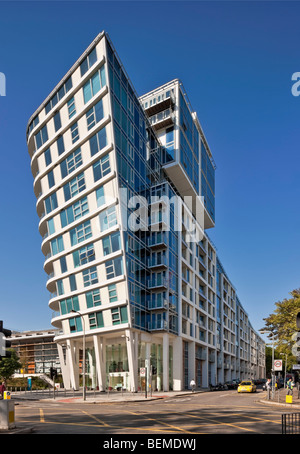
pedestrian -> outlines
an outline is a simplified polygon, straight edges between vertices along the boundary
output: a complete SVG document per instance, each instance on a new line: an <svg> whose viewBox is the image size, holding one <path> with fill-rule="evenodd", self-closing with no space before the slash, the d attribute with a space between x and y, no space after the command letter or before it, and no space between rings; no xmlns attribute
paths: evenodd
<svg viewBox="0 0 300 454"><path fill-rule="evenodd" d="M287 383L287 395L293 395L293 388L295 385L295 384L291 378L290 378Z"/></svg>
<svg viewBox="0 0 300 454"><path fill-rule="evenodd" d="M0 386L0 392L1 398L3 398L4 392L6 389L5 384L3 381L2 384Z"/></svg>
<svg viewBox="0 0 300 454"><path fill-rule="evenodd" d="M196 384L193 378L190 383L190 386L192 390L192 392L194 392Z"/></svg>
<svg viewBox="0 0 300 454"><path fill-rule="evenodd" d="M266 386L267 391L269 389L271 389L271 381L270 377L267 381Z"/></svg>

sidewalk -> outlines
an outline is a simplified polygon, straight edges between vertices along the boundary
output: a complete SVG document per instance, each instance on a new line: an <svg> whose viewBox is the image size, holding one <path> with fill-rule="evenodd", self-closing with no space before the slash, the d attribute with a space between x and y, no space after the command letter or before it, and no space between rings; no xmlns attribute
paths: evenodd
<svg viewBox="0 0 300 454"><path fill-rule="evenodd" d="M99 403L128 402L141 401L145 402L160 399L179 397L192 395L209 391L209 389L203 389L201 390L196 390L193 394L191 390L181 391L170 391L166 392L162 391L158 391L152 392L152 396L149 392L145 397L145 392L136 392L138 393L115 391L110 392L88 391L87 390L85 402L83 399L82 391L66 391L60 390L58 393L56 392L54 397L53 393L31 392L12 392L11 397L14 401L23 400L42 400L56 402L63 402L70 403L75 402L80 403L84 402L89 403Z"/></svg>
<svg viewBox="0 0 300 454"><path fill-rule="evenodd" d="M268 396L266 392L264 399L261 400L261 402L270 404L275 405L279 405L283 407L296 409L294 410L299 411L300 407L300 394L296 388L293 389L292 403L287 403L286 400L287 390L284 388L280 388L280 389L275 391L275 394L274 399L268 399Z"/></svg>

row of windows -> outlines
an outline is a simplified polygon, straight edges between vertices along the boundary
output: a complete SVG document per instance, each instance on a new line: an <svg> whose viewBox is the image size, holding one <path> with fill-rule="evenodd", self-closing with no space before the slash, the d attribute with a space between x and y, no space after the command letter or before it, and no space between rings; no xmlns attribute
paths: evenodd
<svg viewBox="0 0 300 454"><path fill-rule="evenodd" d="M66 202L81 192L86 189L84 173L83 171L63 186L63 190L65 201ZM81 150L79 148L64 161L60 165L62 177L72 172L82 164ZM94 181L95 183L111 172L109 153L96 161L93 165L93 169ZM48 214L58 207L57 194L53 193L44 200L44 205L46 213ZM104 193L102 187L102 194L100 189L96 190L97 202L98 207L104 203ZM47 174L48 179L49 189L55 185L53 170ZM69 212L74 211L73 204L72 206L63 211L65 212L69 210ZM64 219L62 227L73 221L67 222ZM80 200L76 206L80 205Z"/></svg>
<svg viewBox="0 0 300 454"><path fill-rule="evenodd" d="M73 85L71 75L66 81L59 89L51 98L45 107L46 116L57 104L71 89ZM97 61L97 53L95 47L83 61L80 66L81 78ZM74 101L74 97L68 101L68 108L69 118L71 118L76 112ZM31 122L28 128L28 136L34 128L38 125L39 121L39 116L37 115Z"/></svg>
<svg viewBox="0 0 300 454"><path fill-rule="evenodd" d="M92 243L73 252L73 259L74 269L92 261L96 260L94 244ZM103 238L102 241L103 255L105 256L118 251L121 249L120 232L115 232ZM62 236L60 236L51 241L51 248L53 256L64 251L64 245ZM65 257L62 257L63 260L64 258L63 265L61 261L61 268L62 273L66 272L67 268L66 264Z"/></svg>
<svg viewBox="0 0 300 454"><path fill-rule="evenodd" d="M121 323L128 323L128 318L127 309L126 305L118 308L111 309L112 324L117 325ZM104 323L103 316L102 312L96 312L88 314L89 320L89 329L104 328ZM81 317L75 317L69 319L69 326L71 332L75 332L82 331L82 322Z"/></svg>
<svg viewBox="0 0 300 454"><path fill-rule="evenodd" d="M123 261L122 257L118 257L111 260L105 261L106 277L107 280L123 275L124 272L123 267ZM97 284L99 281L97 267L93 266L82 271L82 275L84 287L86 287ZM76 291L77 289L76 275L72 273L69 278L70 291ZM57 287L57 295L64 295L65 293L64 287L64 283L62 279L56 281Z"/></svg>
<svg viewBox="0 0 300 454"><path fill-rule="evenodd" d="M79 148L66 158L61 165L62 177L63 178L81 164L82 162ZM93 126L104 118L103 103L101 99L100 101L87 112L86 117L88 130L92 128ZM98 142L98 150L100 146L102 148L107 144L106 135L106 130L105 128L98 133L97 137L91 139L90 146L94 155L97 148L94 144L94 142ZM78 123L76 122L71 126L70 131L73 145L79 140L79 136ZM41 144L48 140L47 128L43 127L36 137L39 137L38 143ZM63 136L58 136L57 143L58 154L61 155L65 150L64 140ZM51 151L49 147L44 153L45 163L46 167L52 163ZM76 167L71 165L73 162L75 156L79 162ZM69 166L71 170L67 170Z"/></svg>
<svg viewBox="0 0 300 454"><path fill-rule="evenodd" d="M83 88L83 96L85 104L94 96L106 85L105 68L103 65L86 83ZM103 119L104 115L103 104L102 99L86 113L87 127L89 131L95 124ZM48 141L48 134L47 125L44 125L37 133L35 136L35 144L37 150ZM76 113L75 100L73 96L67 103L69 119L71 119ZM79 138L77 121L70 128L72 143L75 143ZM55 113L53 119L55 131L56 133L62 126L60 111ZM59 154L61 154L64 149L63 144L57 143Z"/></svg>
<svg viewBox="0 0 300 454"><path fill-rule="evenodd" d="M61 315L69 314L72 310L79 311L80 309L79 304L79 300L78 296L73 296L60 301L60 311ZM85 293L86 308L90 308L100 306L102 305L101 300L100 289L96 289ZM116 284L108 284L109 303L113 303L118 300L117 293Z"/></svg>

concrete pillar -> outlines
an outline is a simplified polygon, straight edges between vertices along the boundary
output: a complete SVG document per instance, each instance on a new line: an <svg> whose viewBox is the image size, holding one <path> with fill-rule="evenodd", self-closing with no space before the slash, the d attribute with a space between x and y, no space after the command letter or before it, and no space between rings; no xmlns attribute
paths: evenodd
<svg viewBox="0 0 300 454"><path fill-rule="evenodd" d="M131 391L133 392L137 392L138 388L138 371L137 344L136 346L138 337L136 333L129 329L125 331L125 335L127 348L127 352L129 369L130 383Z"/></svg>
<svg viewBox="0 0 300 454"><path fill-rule="evenodd" d="M170 334L167 333L163 334L163 389L165 392L169 391L169 335Z"/></svg>
<svg viewBox="0 0 300 454"><path fill-rule="evenodd" d="M61 344L57 343L57 347L59 358L60 363L62 372L64 387L66 389L71 389L70 372L68 365L67 356L67 350L66 353L66 357L65 359L63 351L63 347Z"/></svg>
<svg viewBox="0 0 300 454"><path fill-rule="evenodd" d="M183 390L184 386L183 381L183 347L182 338L178 336L173 340L173 390L175 391L179 391Z"/></svg>
<svg viewBox="0 0 300 454"><path fill-rule="evenodd" d="M105 352L106 347L106 343L105 338L95 335L93 336L95 355L96 369L98 385L100 391L105 391L106 385L106 350Z"/></svg>
<svg viewBox="0 0 300 454"><path fill-rule="evenodd" d="M190 382L192 379L195 380L195 342L193 341L188 343L188 385L190 388Z"/></svg>
<svg viewBox="0 0 300 454"><path fill-rule="evenodd" d="M72 340L68 339L67 340L67 363L69 367L70 373L70 380L71 386L74 390L78 390L79 388L79 350L76 346L76 342Z"/></svg>

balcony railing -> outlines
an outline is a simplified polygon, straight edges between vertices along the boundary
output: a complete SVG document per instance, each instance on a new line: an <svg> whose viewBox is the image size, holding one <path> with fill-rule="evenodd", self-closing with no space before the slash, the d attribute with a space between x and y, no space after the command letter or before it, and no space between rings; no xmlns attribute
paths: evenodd
<svg viewBox="0 0 300 454"><path fill-rule="evenodd" d="M166 320L158 320L160 321L150 322L148 325L148 329L149 331L158 330L167 330L168 326L168 324Z"/></svg>
<svg viewBox="0 0 300 454"><path fill-rule="evenodd" d="M156 114L149 118L150 123L151 125L154 129L158 129L169 126L173 125L175 121L175 116L171 109L167 109L163 111Z"/></svg>
<svg viewBox="0 0 300 454"><path fill-rule="evenodd" d="M160 277L153 277L149 279L148 284L148 288L156 288L161 287L168 288L168 281L166 278Z"/></svg>

